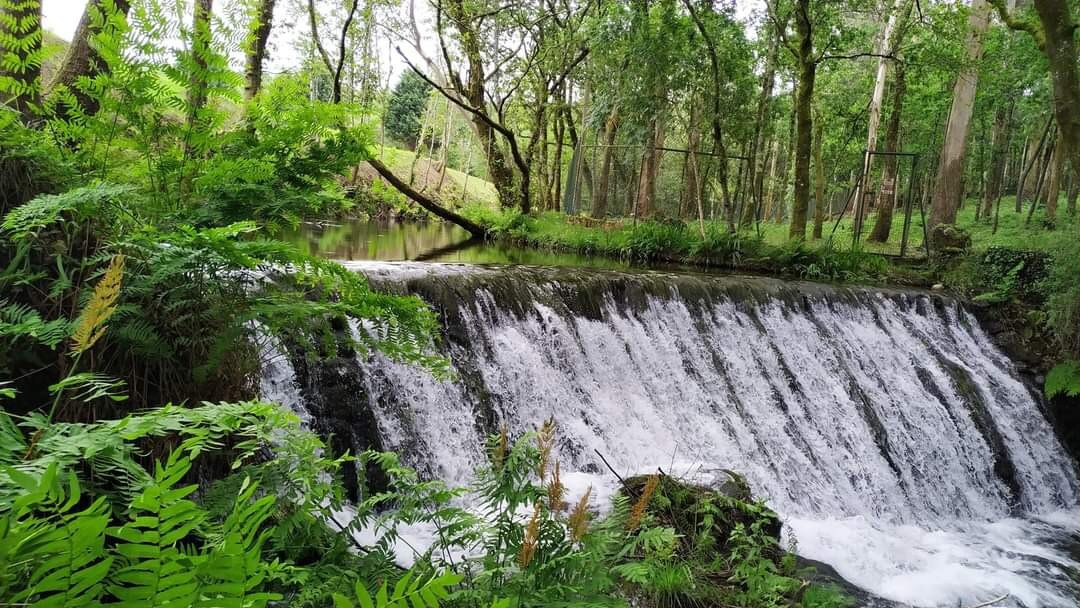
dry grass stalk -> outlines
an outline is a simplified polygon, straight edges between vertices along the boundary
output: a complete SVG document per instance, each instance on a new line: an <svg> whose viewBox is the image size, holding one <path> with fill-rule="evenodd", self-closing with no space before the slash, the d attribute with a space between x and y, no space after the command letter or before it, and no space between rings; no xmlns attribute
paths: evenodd
<svg viewBox="0 0 1080 608"><path fill-rule="evenodd" d="M555 434L555 423L553 418L548 418L538 432L537 437L537 443L540 454L539 455L538 474L541 481L543 483L546 479L550 457L554 444Z"/></svg>
<svg viewBox="0 0 1080 608"><path fill-rule="evenodd" d="M562 509L563 500L565 488L561 482L560 471L560 463L556 460L552 479L547 488L549 509L552 511L557 511Z"/></svg>
<svg viewBox="0 0 1080 608"><path fill-rule="evenodd" d="M648 505L660 481L659 475L653 474L647 480L641 495L633 507L627 527L628 531L634 531L640 526L641 520Z"/></svg>
<svg viewBox="0 0 1080 608"><path fill-rule="evenodd" d="M86 307L80 315L78 325L72 335L73 344L72 349L73 354L80 354L91 348L104 334L107 328L105 324L115 311L117 300L119 296L124 267L124 255L116 255L112 259L108 268L101 280L95 285L93 293Z"/></svg>
<svg viewBox="0 0 1080 608"><path fill-rule="evenodd" d="M492 455L494 466L495 464L496 469L501 469L505 460L505 458L509 448L508 428L505 423L500 426L499 438Z"/></svg>
<svg viewBox="0 0 1080 608"><path fill-rule="evenodd" d="M535 555L538 543L541 511L540 503L538 502L534 508L534 512L526 528L525 535L518 556L518 564L523 569L528 567Z"/></svg>
<svg viewBox="0 0 1080 608"><path fill-rule="evenodd" d="M593 486L589 486L570 514L568 520L568 524L572 540L576 542L581 540L587 531L589 514L588 511L588 504Z"/></svg>

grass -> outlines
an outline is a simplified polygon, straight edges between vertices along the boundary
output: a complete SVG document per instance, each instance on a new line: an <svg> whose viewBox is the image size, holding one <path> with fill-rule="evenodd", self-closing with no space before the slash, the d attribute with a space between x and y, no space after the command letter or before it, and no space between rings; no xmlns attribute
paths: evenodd
<svg viewBox="0 0 1080 608"><path fill-rule="evenodd" d="M1048 230L1045 226L1045 213L1040 207L1029 225L1025 225L1028 202L1021 214L1014 211L1015 196L1007 196L1002 198L998 231L994 234L992 220L975 220L975 200L968 200L958 214L956 224L971 234L974 248L980 251L992 246L1049 251L1070 231L1075 235L1080 229L1077 219L1064 213L1065 199L1061 198L1056 229ZM864 226L861 247L866 252L898 255L902 233L903 215L898 213L894 216L889 239L886 243L874 243L865 241L873 222L873 216L868 217ZM836 248L850 248L853 236L852 219L849 214L838 223L834 220L825 223L823 235L827 240L836 228L832 240ZM908 256L918 256L923 249L923 219L917 208L913 213L909 236ZM780 245L787 241L789 225L763 221L761 225L761 235L766 242L775 245Z"/></svg>
<svg viewBox="0 0 1080 608"><path fill-rule="evenodd" d="M750 232L733 235L719 222L706 224L704 239L697 224L654 221L595 227L570 223L564 215L553 212L530 216L496 210L486 206L471 206L465 209L466 215L489 228L494 236L534 248L613 257L634 262L663 262L755 272L823 281L874 283L924 284L926 279L894 265L879 256L831 248L822 243L794 243L772 244Z"/></svg>
<svg viewBox="0 0 1080 608"><path fill-rule="evenodd" d="M434 189L440 178L434 167L434 163L429 163L425 157L417 165L414 185L422 191L435 196L449 206L454 207L460 205L463 199L471 204L475 204L498 207L497 193L492 183L480 177L468 175L458 170L449 168L442 188L435 193ZM378 150L383 161L398 176L407 179L416 154L411 151L387 146ZM427 188L423 188L426 179Z"/></svg>

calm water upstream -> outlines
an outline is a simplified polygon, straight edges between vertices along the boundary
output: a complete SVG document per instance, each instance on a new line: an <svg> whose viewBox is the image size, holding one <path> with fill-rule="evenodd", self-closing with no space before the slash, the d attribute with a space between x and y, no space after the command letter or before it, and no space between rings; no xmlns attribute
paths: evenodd
<svg viewBox="0 0 1080 608"><path fill-rule="evenodd" d="M306 223L285 235L285 239L297 244L306 252L337 260L350 261L417 261L486 264L515 264L565 266L581 266L612 269L627 268L628 264L612 259L538 250L471 239L466 231L454 225L434 222L419 223L407 222L355 220L326 225Z"/></svg>

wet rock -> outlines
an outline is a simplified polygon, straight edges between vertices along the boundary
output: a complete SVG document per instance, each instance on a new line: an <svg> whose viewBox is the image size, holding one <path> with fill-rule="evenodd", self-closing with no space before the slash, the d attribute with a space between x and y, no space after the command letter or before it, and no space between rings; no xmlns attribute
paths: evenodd
<svg viewBox="0 0 1080 608"><path fill-rule="evenodd" d="M707 532L718 541L717 551L723 552L727 550L727 544L736 525L741 524L748 528L757 524L764 533L777 541L777 559L782 552L778 549L783 525L777 514L763 504L752 502L750 489L742 475L723 469L716 469L713 479L688 481L676 479L667 475L660 475L658 486L648 505L648 512L655 516L662 524L674 528L679 535L689 539L696 538L703 532L700 527L702 514L709 513L713 519L712 529ZM640 496L650 476L636 476L627 479L624 492L629 492L632 501L636 501Z"/></svg>
<svg viewBox="0 0 1080 608"><path fill-rule="evenodd" d="M882 598L874 595L844 578L830 565L824 562L797 556L797 565L804 579L810 582L825 585L833 585L840 589L843 593L853 600L852 608L907 608L907 605Z"/></svg>

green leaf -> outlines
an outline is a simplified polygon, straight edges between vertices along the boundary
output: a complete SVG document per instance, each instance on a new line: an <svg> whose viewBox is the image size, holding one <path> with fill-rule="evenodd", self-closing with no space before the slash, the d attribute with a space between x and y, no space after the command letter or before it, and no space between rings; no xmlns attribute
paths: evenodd
<svg viewBox="0 0 1080 608"><path fill-rule="evenodd" d="M1052 398L1059 395L1074 397L1080 396L1080 360L1068 360L1057 365L1046 375L1044 389L1047 397Z"/></svg>

